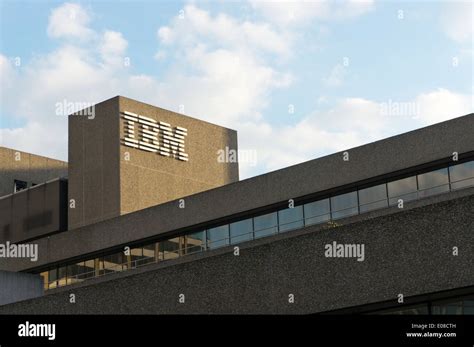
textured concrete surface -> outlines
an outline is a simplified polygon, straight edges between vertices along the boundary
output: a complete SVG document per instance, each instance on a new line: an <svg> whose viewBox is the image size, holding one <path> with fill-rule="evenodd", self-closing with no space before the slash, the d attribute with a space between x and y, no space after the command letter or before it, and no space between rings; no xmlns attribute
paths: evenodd
<svg viewBox="0 0 474 347"><path fill-rule="evenodd" d="M350 162L344 162L342 152L327 156L266 174L189 196L185 198L186 208L178 208L178 201L172 201L132 213L38 240L40 255L37 266L60 261L71 258L148 238L187 230L205 223L215 222L231 216L237 217L250 210L274 208L276 204L287 204L287 200L309 195L325 196L336 189L388 179L409 169L423 168L425 163L436 161L448 163L454 150L460 153L473 153L474 145L472 138L474 127L474 113L466 116L348 150L350 155ZM22 260L7 260L0 264L0 269L23 270L30 268L31 264Z"/></svg>
<svg viewBox="0 0 474 347"><path fill-rule="evenodd" d="M6 241L17 242L33 239L56 232L67 230L67 208L66 204L67 194L67 181L62 179L57 179L52 181L9 195L0 198L0 243L5 243Z"/></svg>
<svg viewBox="0 0 474 347"><path fill-rule="evenodd" d="M31 274L0 271L0 306L20 301L39 297L43 295L43 284L40 276Z"/></svg>
<svg viewBox="0 0 474 347"><path fill-rule="evenodd" d="M470 194L441 202L438 197L431 199L431 204L404 210L390 209L391 213L378 216L374 213L347 218L348 224L333 228L314 226L291 232L242 244L239 256L234 256L231 247L224 248L130 271L51 291L45 297L1 307L1 314L29 314L50 313L73 314L84 313L105 314L237 313L313 313L389 300L396 302L398 293L406 297L474 285L474 194ZM334 241L341 243L363 243L365 247L365 261L359 262L352 258L325 258L323 246ZM70 293L76 294L76 304L68 304ZM295 304L288 303L288 294L295 295ZM178 303L179 294L185 294L185 304ZM459 247L459 255L453 256L453 247Z"/></svg>
<svg viewBox="0 0 474 347"><path fill-rule="evenodd" d="M120 96L95 104L95 115L94 119L73 115L69 117L69 163L70 167L69 184L70 189L69 198L76 200L76 209L70 209L69 218L69 230L75 229L192 194L227 184L238 180L238 163L218 163L217 158L217 150L227 147L237 149L237 133L232 130ZM180 126L188 129L188 135L185 140L185 149L190 158L187 163L145 151L122 145L120 139L124 137L125 121L119 116L122 111L133 112L156 120L170 123L172 127Z"/></svg>
<svg viewBox="0 0 474 347"><path fill-rule="evenodd" d="M50 180L68 176L68 166L67 162L61 161L17 150L4 147L0 147L0 197L13 193L13 188L15 179L37 184L43 183Z"/></svg>

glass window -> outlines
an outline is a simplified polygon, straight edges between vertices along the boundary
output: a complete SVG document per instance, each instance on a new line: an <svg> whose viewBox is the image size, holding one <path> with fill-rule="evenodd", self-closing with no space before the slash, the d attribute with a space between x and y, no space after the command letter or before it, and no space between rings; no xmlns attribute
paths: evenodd
<svg viewBox="0 0 474 347"><path fill-rule="evenodd" d="M442 304L433 304L432 309L432 314L437 315L459 315L463 314L463 306L461 301L459 302L453 302Z"/></svg>
<svg viewBox="0 0 474 347"><path fill-rule="evenodd" d="M193 254L191 253L201 252L205 250L206 244L206 232L204 231L199 231L201 232L197 232L190 234L189 233L186 237L186 253Z"/></svg>
<svg viewBox="0 0 474 347"><path fill-rule="evenodd" d="M387 194L386 184L379 185L359 190L359 197L360 211L361 213L381 208L388 207Z"/></svg>
<svg viewBox="0 0 474 347"><path fill-rule="evenodd" d="M418 304L420 305L415 305L401 308L391 309L375 312L376 314L387 315L427 315L429 314L428 305L426 304Z"/></svg>
<svg viewBox="0 0 474 347"><path fill-rule="evenodd" d="M295 207L282 210L278 211L278 215L279 229L280 232L301 228L304 226L303 215L303 206L295 206Z"/></svg>
<svg viewBox="0 0 474 347"><path fill-rule="evenodd" d="M230 224L230 229L231 243L234 244L250 240L253 238L253 220L251 219L247 219L233 223Z"/></svg>
<svg viewBox="0 0 474 347"><path fill-rule="evenodd" d="M27 183L26 181L18 180L14 180L14 193L18 192L22 190L27 189Z"/></svg>
<svg viewBox="0 0 474 347"><path fill-rule="evenodd" d="M449 191L449 187L448 172L447 168L443 168L438 170L418 175L419 196L424 197L444 192Z"/></svg>
<svg viewBox="0 0 474 347"><path fill-rule="evenodd" d="M319 200L314 202L308 203L304 205L304 209L305 225L309 225L321 223L330 220L330 208L329 199Z"/></svg>
<svg viewBox="0 0 474 347"><path fill-rule="evenodd" d="M56 288L57 286L57 278L58 280L57 268L56 268L49 270L48 274L49 284L49 289Z"/></svg>
<svg viewBox="0 0 474 347"><path fill-rule="evenodd" d="M150 263L155 262L156 259L155 258L158 252L157 251L156 246L157 248L157 243L151 243L153 244L145 245L143 248L143 258L140 262L141 266L142 265Z"/></svg>
<svg viewBox="0 0 474 347"><path fill-rule="evenodd" d="M127 261L126 257L123 252L118 252L113 254L104 256L103 259L103 267L105 271L103 272L107 273L111 273L113 272L122 271L123 270L123 266Z"/></svg>
<svg viewBox="0 0 474 347"><path fill-rule="evenodd" d="M85 267L84 266L84 262L79 262L79 263L68 265L67 272L67 283L69 284L73 284L81 281L82 280L81 276L84 271Z"/></svg>
<svg viewBox="0 0 474 347"><path fill-rule="evenodd" d="M263 237L269 235L276 234L278 230L277 229L278 222L277 213L273 212L268 214L262 215L254 218L254 232L255 238Z"/></svg>
<svg viewBox="0 0 474 347"><path fill-rule="evenodd" d="M40 273L40 276L42 277L44 289L45 290L49 289L48 288L49 280L49 272L47 271Z"/></svg>
<svg viewBox="0 0 474 347"><path fill-rule="evenodd" d="M398 200L401 199L404 201L409 201L417 199L417 184L416 175L411 177L405 178L387 183L388 194L389 198L389 204L394 205L398 204Z"/></svg>
<svg viewBox="0 0 474 347"><path fill-rule="evenodd" d="M180 243L180 237L177 237L163 241L160 242L160 251L162 252L163 258L161 258L165 260L172 259L179 257Z"/></svg>
<svg viewBox="0 0 474 347"><path fill-rule="evenodd" d="M452 166L449 168L450 174L451 185L451 189L457 189L474 185L474 161L470 161L468 162Z"/></svg>
<svg viewBox="0 0 474 347"><path fill-rule="evenodd" d="M58 269L58 286L63 286L67 285L67 266L63 266Z"/></svg>
<svg viewBox="0 0 474 347"><path fill-rule="evenodd" d="M357 191L348 193L332 197L331 198L332 219L337 219L357 214L358 210Z"/></svg>
<svg viewBox="0 0 474 347"><path fill-rule="evenodd" d="M96 274L96 264L96 262L98 267L99 263L99 262L94 259L91 259L84 262L84 267L83 272L80 277L81 278L85 279L87 278L94 277Z"/></svg>
<svg viewBox="0 0 474 347"><path fill-rule="evenodd" d="M211 250L212 249L224 246L229 244L229 226L228 224L213 228L207 230L207 238L208 246Z"/></svg>

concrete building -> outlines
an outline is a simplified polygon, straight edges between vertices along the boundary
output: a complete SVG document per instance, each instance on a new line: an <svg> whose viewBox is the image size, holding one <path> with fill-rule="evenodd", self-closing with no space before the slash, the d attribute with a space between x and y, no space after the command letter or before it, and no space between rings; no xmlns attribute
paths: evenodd
<svg viewBox="0 0 474 347"><path fill-rule="evenodd" d="M65 313L69 314L140 313L364 313L473 314L474 308L474 114L468 115L248 179L239 181L237 163L217 160L217 150L237 149L236 132L118 96L96 105L94 120L78 115L70 116L67 227L36 234L27 241L38 245L38 259L34 262L25 257L1 259L0 270L30 273L43 277L45 296L1 306L0 313ZM72 292L77 297L75 305L64 304ZM19 231L9 235L13 240Z"/></svg>

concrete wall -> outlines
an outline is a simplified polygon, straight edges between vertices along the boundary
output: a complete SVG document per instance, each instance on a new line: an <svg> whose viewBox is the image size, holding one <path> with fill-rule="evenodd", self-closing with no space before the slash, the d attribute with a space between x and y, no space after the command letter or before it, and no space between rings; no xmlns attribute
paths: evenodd
<svg viewBox="0 0 474 347"><path fill-rule="evenodd" d="M74 229L83 225L93 223L120 215L120 185L119 148L118 97L116 97L95 105L95 117L89 117L82 115L69 115L69 145L68 149L69 161L69 200L74 199L76 208L70 208L68 217L69 229Z"/></svg>
<svg viewBox="0 0 474 347"><path fill-rule="evenodd" d="M170 124L172 128L179 126L188 129L188 134L185 138L185 151L189 156L189 162L184 162L171 158L121 145L120 150L120 176L121 214L125 214L189 195L238 181L238 163L221 163L217 161L217 151L226 147L237 150L237 132L229 129L124 97L119 97L120 112L128 111ZM125 119L120 119L120 137L124 138ZM127 161L125 153L130 153Z"/></svg>
<svg viewBox="0 0 474 347"><path fill-rule="evenodd" d="M4 147L0 147L0 197L6 195L13 193L14 179L25 181L31 185L31 183L39 184L60 177L67 177L68 173L68 167L66 162L28 153Z"/></svg>
<svg viewBox="0 0 474 347"><path fill-rule="evenodd" d="M0 271L0 306L20 301L39 297L43 295L43 284L40 276L31 274Z"/></svg>
<svg viewBox="0 0 474 347"><path fill-rule="evenodd" d="M67 180L56 179L52 181L9 195L0 198L0 243L11 242L19 242L61 231L67 230Z"/></svg>
<svg viewBox="0 0 474 347"><path fill-rule="evenodd" d="M73 115L69 117L69 160L70 166L69 185L70 189L69 198L76 200L76 207L69 211L69 228L74 229L125 214L198 192L227 184L238 180L238 163L217 163L217 150L226 146L237 149L237 135L235 131L195 119L127 98L118 96L95 105L95 116L92 120L85 116ZM189 163L122 145L121 140L124 136L124 120L119 116L122 111L133 112L156 120L187 128L188 134L185 141L186 151L189 155Z"/></svg>
<svg viewBox="0 0 474 347"><path fill-rule="evenodd" d="M352 221L345 225L329 229L316 226L242 244L239 256L234 256L230 247L187 257L118 274L48 292L44 297L0 308L1 314L40 314L44 313L77 314L115 314L230 313L312 313L389 300L396 304L398 293L407 297L474 285L474 244L473 240L474 222L474 196L471 189L471 195L454 197L449 200L437 202L436 198L430 198L430 204L377 217L373 215L352 217ZM324 257L325 245L334 241L341 243L361 243L365 245L365 261L359 262L352 258L328 258ZM76 295L76 304L65 304L71 292ZM178 294L185 294L185 304L178 303ZM294 294L295 304L288 304L288 294ZM453 256L453 247L459 247L459 255Z"/></svg>
<svg viewBox="0 0 474 347"><path fill-rule="evenodd" d="M474 151L474 144L471 137L474 129L474 114L466 116L387 139L351 149L349 162L344 162L342 152L327 156L263 175L186 197L186 208L180 209L176 200L81 228L80 232L70 231L39 240L40 254L37 266L60 261L159 235L163 236L178 231L212 221L218 221L225 217L236 216L250 210L264 208L278 203L286 205L288 200L311 194L324 194L338 188L380 179L379 177L398 173L405 170L438 160L449 161L453 152L465 153ZM31 264L22 260L7 260L0 264L0 268L19 271L31 268Z"/></svg>

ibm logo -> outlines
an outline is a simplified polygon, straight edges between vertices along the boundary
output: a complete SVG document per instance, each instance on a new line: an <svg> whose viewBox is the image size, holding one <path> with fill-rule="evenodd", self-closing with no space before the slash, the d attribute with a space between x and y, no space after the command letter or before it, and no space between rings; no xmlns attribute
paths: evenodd
<svg viewBox="0 0 474 347"><path fill-rule="evenodd" d="M160 121L158 122L150 118L130 112L125 111L121 114L124 121L125 136L122 140L122 143L127 146L150 152L157 153L161 155L174 158L183 161L188 161L188 155L185 151L185 136L187 136L187 129L179 126L172 129L170 124Z"/></svg>

